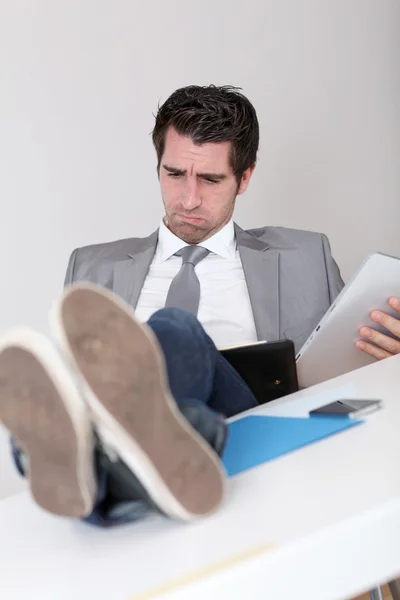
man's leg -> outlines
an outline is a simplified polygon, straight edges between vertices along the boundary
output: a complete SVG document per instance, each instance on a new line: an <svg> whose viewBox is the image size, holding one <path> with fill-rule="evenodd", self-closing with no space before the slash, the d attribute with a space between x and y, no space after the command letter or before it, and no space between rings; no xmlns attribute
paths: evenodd
<svg viewBox="0 0 400 600"><path fill-rule="evenodd" d="M188 398L194 398L227 417L232 416L256 406L257 402L247 385L226 359L221 354L196 317L189 313L176 308L167 308L156 312L150 319L148 323L157 337L165 358L170 388L172 393L178 404Z"/></svg>
<svg viewBox="0 0 400 600"><path fill-rule="evenodd" d="M183 415L221 457L225 443L227 429L223 415L229 416L256 406L256 402L250 390L233 368L221 355L197 319L189 313L176 308L167 308L156 312L150 319L148 323L157 338L165 358L170 389ZM99 452L97 461L100 465L101 483L99 498L94 511L87 520L104 526L135 520L156 507L132 471L120 459L112 461L106 454Z"/></svg>

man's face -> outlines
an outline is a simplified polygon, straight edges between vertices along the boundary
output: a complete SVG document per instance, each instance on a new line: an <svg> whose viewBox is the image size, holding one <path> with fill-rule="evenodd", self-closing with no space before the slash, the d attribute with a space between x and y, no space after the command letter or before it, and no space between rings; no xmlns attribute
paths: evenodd
<svg viewBox="0 0 400 600"><path fill-rule="evenodd" d="M179 134L171 127L167 130L164 153L161 160L159 176L163 200L167 218L167 225L172 232L187 243L197 244L210 237L228 223L232 216L237 194L243 193L247 188L254 166L246 170L242 177L239 187L229 161L231 142L211 143L197 145L188 137Z"/></svg>

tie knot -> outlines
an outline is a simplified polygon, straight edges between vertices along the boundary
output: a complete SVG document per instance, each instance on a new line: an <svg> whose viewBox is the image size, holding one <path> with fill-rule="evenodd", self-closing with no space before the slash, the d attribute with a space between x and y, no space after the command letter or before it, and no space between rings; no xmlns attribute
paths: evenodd
<svg viewBox="0 0 400 600"><path fill-rule="evenodd" d="M182 264L191 263L194 267L209 254L209 250L201 246L192 245L194 246L187 246L183 248L175 254L182 257Z"/></svg>

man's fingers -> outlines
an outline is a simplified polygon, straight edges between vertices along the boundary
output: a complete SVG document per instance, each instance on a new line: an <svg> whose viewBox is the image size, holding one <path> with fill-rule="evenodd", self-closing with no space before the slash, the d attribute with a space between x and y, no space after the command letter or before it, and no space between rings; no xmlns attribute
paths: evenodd
<svg viewBox="0 0 400 600"><path fill-rule="evenodd" d="M389 352L366 342L359 340L356 344L357 348L370 355L378 360L382 360L389 357L393 355Z"/></svg>
<svg viewBox="0 0 400 600"><path fill-rule="evenodd" d="M373 342L383 349L387 351L391 354L400 354L400 341L396 340L389 336L368 327L361 327L360 332L361 336L369 341Z"/></svg>
<svg viewBox="0 0 400 600"><path fill-rule="evenodd" d="M399 319L395 318L384 313L378 310L374 310L371 314L371 319L384 327L393 334L400 338L400 315Z"/></svg>

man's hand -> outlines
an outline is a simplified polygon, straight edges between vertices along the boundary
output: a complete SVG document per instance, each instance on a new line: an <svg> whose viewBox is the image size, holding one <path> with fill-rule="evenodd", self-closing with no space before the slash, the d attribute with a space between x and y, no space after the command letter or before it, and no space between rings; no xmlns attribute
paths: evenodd
<svg viewBox="0 0 400 600"><path fill-rule="evenodd" d="M379 360L387 358L396 354L400 354L400 342L389 336L376 331L368 327L360 327L360 335L367 340L374 342L377 346L371 344L365 341L357 340L356 347ZM398 312L398 319L380 311L374 310L370 315L372 320L386 328L390 332L400 339L400 298L391 297L389 300L389 305Z"/></svg>

